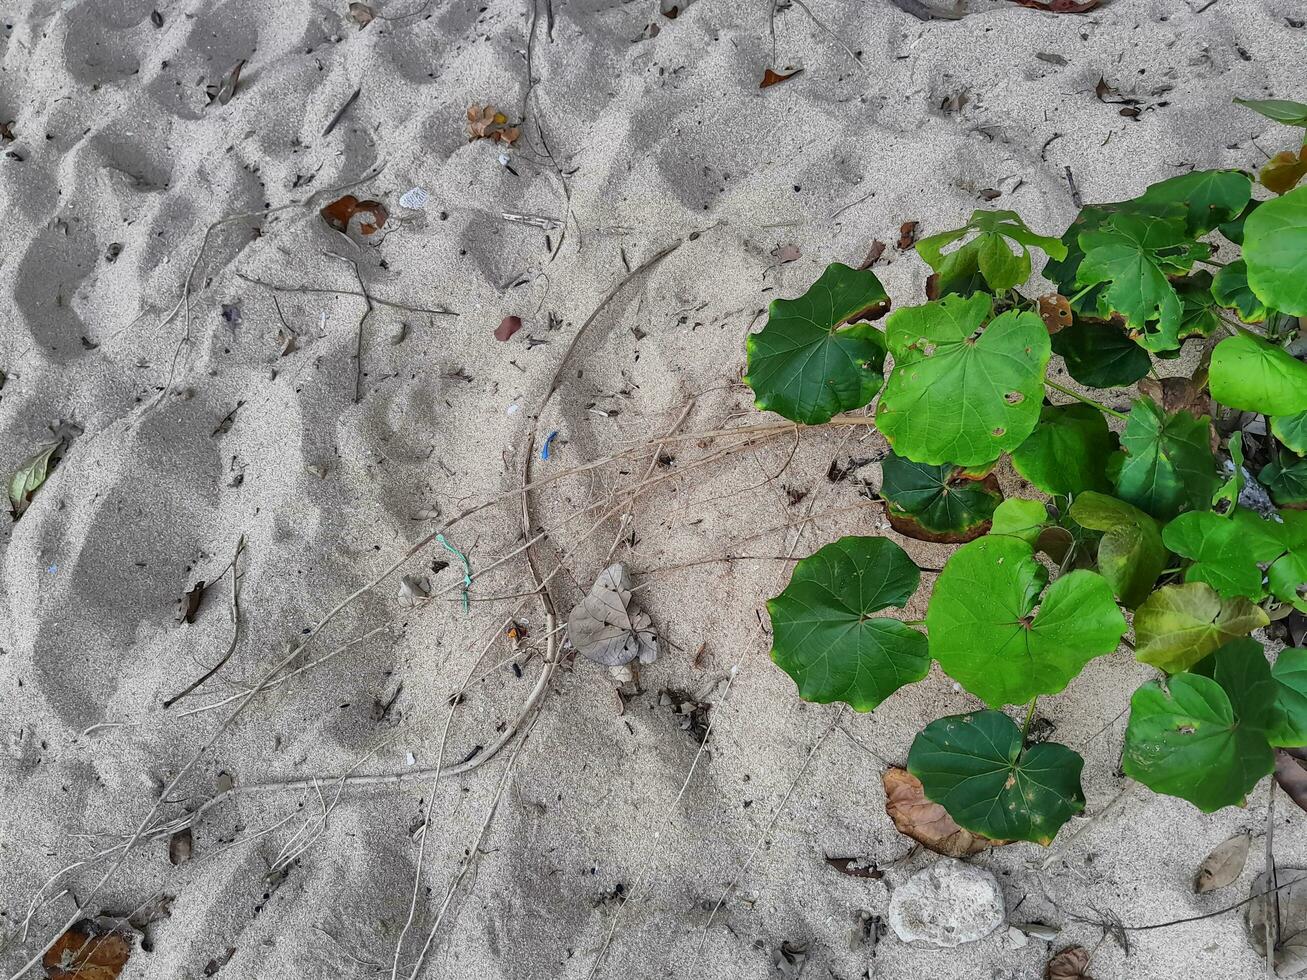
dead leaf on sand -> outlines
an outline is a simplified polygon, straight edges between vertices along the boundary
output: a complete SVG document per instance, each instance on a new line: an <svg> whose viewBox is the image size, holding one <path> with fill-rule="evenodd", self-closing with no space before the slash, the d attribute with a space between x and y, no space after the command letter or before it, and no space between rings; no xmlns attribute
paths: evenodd
<svg viewBox="0 0 1307 980"><path fill-rule="evenodd" d="M1135 384L1138 391L1158 404L1169 414L1185 411L1196 416L1208 415L1212 411L1210 398L1203 389L1205 375L1192 379L1180 377L1167 377L1159 380L1145 377Z"/></svg>
<svg viewBox="0 0 1307 980"><path fill-rule="evenodd" d="M620 666L638 658L641 663L652 663L657 657L657 639L649 616L631 603L631 585L629 575L622 563L614 563L599 575L586 598L571 611L568 623L568 632L572 645L584 656L606 666Z"/></svg>
<svg viewBox="0 0 1307 980"><path fill-rule="evenodd" d="M886 797L886 810L899 832L937 853L956 858L961 858L976 854L989 848L1006 844L1011 841L992 840L960 828L940 805L926 799L920 780L905 770L892 767L887 770L882 779Z"/></svg>
<svg viewBox="0 0 1307 980"><path fill-rule="evenodd" d="M1278 923L1278 938L1273 955L1274 975L1278 977L1295 977L1307 970L1307 880L1307 869L1299 867L1277 867L1275 882L1280 887L1273 896L1264 894L1274 886L1264 872L1250 885L1250 897L1257 896L1246 907L1244 918L1247 931L1251 944L1259 955L1266 956L1267 918L1268 907Z"/></svg>
<svg viewBox="0 0 1307 980"><path fill-rule="evenodd" d="M1072 14L1085 13L1097 7L1101 0L1012 0L1012 2L1024 7L1056 13L1068 13Z"/></svg>
<svg viewBox="0 0 1307 980"><path fill-rule="evenodd" d="M200 580L183 595L178 604L177 619L178 623L193 624L201 605L206 585L205 580Z"/></svg>
<svg viewBox="0 0 1307 980"><path fill-rule="evenodd" d="M510 145L520 136L520 127L508 125L508 118L493 105L480 106L472 103L467 112L469 141L480 139L488 139Z"/></svg>
<svg viewBox="0 0 1307 980"><path fill-rule="evenodd" d="M191 828L185 827L171 835L169 842L168 855L170 864L177 866L190 860L193 846L193 836Z"/></svg>
<svg viewBox="0 0 1307 980"><path fill-rule="evenodd" d="M778 264L784 264L798 260L802 254L800 249L797 245L791 244L775 247L770 253L773 258L775 258Z"/></svg>
<svg viewBox="0 0 1307 980"><path fill-rule="evenodd" d="M360 200L354 196L347 194L323 207L320 213L325 222L335 230L344 234L349 234L352 220L357 217L357 230L363 235L371 235L384 226L388 218L388 211L383 204L374 200Z"/></svg>
<svg viewBox="0 0 1307 980"><path fill-rule="evenodd" d="M1251 837L1246 832L1231 837L1213 849L1200 865L1195 876L1193 885L1195 893L1202 894L1228 886L1238 878L1244 867L1250 849Z"/></svg>
<svg viewBox="0 0 1307 980"><path fill-rule="evenodd" d="M510 315L503 318L499 326L495 329L494 334L495 339L502 342L507 341L522 329L523 323L520 317L514 315Z"/></svg>
<svg viewBox="0 0 1307 980"><path fill-rule="evenodd" d="M364 28L370 24L375 17L375 13L374 9L365 3L357 2L350 2L348 8L349 16L359 25L360 29Z"/></svg>
<svg viewBox="0 0 1307 980"><path fill-rule="evenodd" d="M849 876L877 880L883 878L884 873L877 868L875 864L856 857L834 857L826 856L825 860L827 864L841 873Z"/></svg>
<svg viewBox="0 0 1307 980"><path fill-rule="evenodd" d="M787 80L802 72L802 67L786 73L779 73L770 68L766 68L763 78L759 86L760 89L765 89Z"/></svg>
<svg viewBox="0 0 1307 980"><path fill-rule="evenodd" d="M41 959L48 980L117 980L131 955L131 940L123 934L100 929L92 921L83 919L59 937Z"/></svg>
<svg viewBox="0 0 1307 980"><path fill-rule="evenodd" d="M235 96L239 83L241 71L246 62L243 58L231 68L217 85L209 84L206 89L210 104L216 102L220 105L226 105Z"/></svg>
<svg viewBox="0 0 1307 980"><path fill-rule="evenodd" d="M1045 969L1045 980L1094 980L1087 971L1091 955L1081 946L1069 946L1060 951L1051 958Z"/></svg>
<svg viewBox="0 0 1307 980"><path fill-rule="evenodd" d="M9 498L12 515L16 521L27 510L35 493L46 481L57 460L54 455L61 447L63 443L57 443L42 450L31 457L17 470L10 480L9 489Z"/></svg>
<svg viewBox="0 0 1307 980"><path fill-rule="evenodd" d="M886 249L886 244L878 239L875 239L872 244L863 263L859 266L859 270L864 270L870 268L880 260Z"/></svg>
<svg viewBox="0 0 1307 980"><path fill-rule="evenodd" d="M1278 749L1275 758L1275 780L1297 806L1307 812L1307 752L1302 749Z"/></svg>
<svg viewBox="0 0 1307 980"><path fill-rule="evenodd" d="M905 251L913 246L917 239L917 235L919 224L918 220L909 221L903 222L900 229L900 235L897 246L900 250Z"/></svg>

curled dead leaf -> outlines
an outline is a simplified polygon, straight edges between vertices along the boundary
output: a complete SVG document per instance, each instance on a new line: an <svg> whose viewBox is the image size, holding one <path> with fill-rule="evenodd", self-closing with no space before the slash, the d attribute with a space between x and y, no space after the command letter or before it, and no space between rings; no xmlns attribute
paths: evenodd
<svg viewBox="0 0 1307 980"><path fill-rule="evenodd" d="M231 68L217 85L210 85L205 88L208 95L210 104L216 101L219 105L226 105L234 96L238 87L242 68L246 62L242 59Z"/></svg>
<svg viewBox="0 0 1307 980"><path fill-rule="evenodd" d="M493 105L480 106L472 103L467 112L469 141L480 139L488 139L510 145L520 136L520 126L508 126L508 118Z"/></svg>
<svg viewBox="0 0 1307 980"><path fill-rule="evenodd" d="M1283 151L1274 155L1259 171L1259 181L1275 194L1284 194L1293 189L1307 174L1307 144L1298 151Z"/></svg>
<svg viewBox="0 0 1307 980"><path fill-rule="evenodd" d="M514 315L510 315L503 318L499 326L495 329L494 334L495 339L502 342L508 340L522 329L523 323L520 317Z"/></svg>
<svg viewBox="0 0 1307 980"><path fill-rule="evenodd" d="M173 833L170 838L168 852L169 862L175 866L182 864L190 860L193 846L193 836L191 828L186 827Z"/></svg>
<svg viewBox="0 0 1307 980"><path fill-rule="evenodd" d="M791 244L778 246L772 250L770 254L780 265L798 260L802 254L800 249L797 245Z"/></svg>
<svg viewBox="0 0 1307 980"><path fill-rule="evenodd" d="M1251 839L1250 834L1244 833L1231 837L1212 850L1200 865L1196 873L1193 884L1195 893L1204 894L1232 884L1242 872L1250 849Z"/></svg>
<svg viewBox="0 0 1307 980"><path fill-rule="evenodd" d="M1211 400L1203 388L1204 379L1192 379L1180 377L1170 377L1159 379L1144 377L1136 383L1137 390L1157 403L1170 415L1183 410L1195 416L1209 415L1211 411Z"/></svg>
<svg viewBox="0 0 1307 980"><path fill-rule="evenodd" d="M62 441L46 448L31 457L15 472L10 481L8 491L10 506L13 517L16 521L29 507L34 494L45 482L58 461L56 454L62 449Z"/></svg>
<svg viewBox="0 0 1307 980"><path fill-rule="evenodd" d="M375 16L375 12L373 8L366 4L361 2L350 2L348 8L349 15L360 27L360 29L364 28L374 20Z"/></svg>
<svg viewBox="0 0 1307 980"><path fill-rule="evenodd" d="M1054 334L1071 325L1072 321L1072 311L1068 299L1057 293L1050 293L1039 298L1039 313L1045 324L1050 335Z"/></svg>
<svg viewBox="0 0 1307 980"><path fill-rule="evenodd" d="M1277 783L1300 809L1307 811L1307 751L1300 749L1277 749L1275 757L1275 778Z"/></svg>
<svg viewBox="0 0 1307 980"><path fill-rule="evenodd" d="M919 780L904 769L892 767L885 772L882 780L886 796L886 810L899 832L937 853L956 858L963 858L1011 841L992 840L963 829L955 823L942 806L927 799Z"/></svg>
<svg viewBox="0 0 1307 980"><path fill-rule="evenodd" d="M181 598L178 604L177 617L178 623L192 624L194 623L204 595L206 584L205 580L198 580Z"/></svg>
<svg viewBox="0 0 1307 980"><path fill-rule="evenodd" d="M1085 13L1097 7L1101 0L1012 0L1012 2L1024 7L1056 13Z"/></svg>
<svg viewBox="0 0 1307 980"><path fill-rule="evenodd" d="M839 872L848 876L878 880L883 878L884 874L874 863L855 857L835 857L825 856L826 863Z"/></svg>
<svg viewBox="0 0 1307 980"><path fill-rule="evenodd" d="M631 582L624 565L615 563L604 570L597 578L586 598L572 610L567 624L571 644L584 656L606 666L620 666L638 658L641 663L652 663L657 657L657 639L649 616L631 603Z"/></svg>
<svg viewBox="0 0 1307 980"><path fill-rule="evenodd" d="M62 934L41 958L48 980L117 980L130 956L132 948L130 938L122 933L102 929L90 920L83 919Z"/></svg>
<svg viewBox="0 0 1307 980"><path fill-rule="evenodd" d="M352 219L358 217L358 231L364 235L371 235L383 227L388 218L388 211L383 204L374 200L360 200L354 196L347 194L323 207L319 213L331 228L339 232L349 234Z"/></svg>
<svg viewBox="0 0 1307 980"><path fill-rule="evenodd" d="M764 89L780 83L793 77L802 72L802 67L786 73L779 73L768 67L764 72L764 76L760 84L760 89Z"/></svg>
<svg viewBox="0 0 1307 980"><path fill-rule="evenodd" d="M900 229L900 236L897 245L898 249L906 251L916 243L919 224L917 220L902 222Z"/></svg>
<svg viewBox="0 0 1307 980"><path fill-rule="evenodd" d="M1049 961L1045 970L1045 980L1094 980L1087 971L1091 955L1082 946L1070 946L1056 953Z"/></svg>
<svg viewBox="0 0 1307 980"><path fill-rule="evenodd" d="M859 270L864 270L870 268L880 260L886 249L886 244L882 241L875 239L872 244L863 263L859 266Z"/></svg>

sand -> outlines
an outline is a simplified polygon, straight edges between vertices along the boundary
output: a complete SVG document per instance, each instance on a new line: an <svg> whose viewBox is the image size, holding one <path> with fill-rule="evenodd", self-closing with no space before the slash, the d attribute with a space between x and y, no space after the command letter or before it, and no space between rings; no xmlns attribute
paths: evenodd
<svg viewBox="0 0 1307 980"><path fill-rule="evenodd" d="M453 691L479 673L454 714L443 759L456 762L501 736L542 674L547 629L522 554L521 474L547 478L665 434L761 422L741 381L744 339L772 297L798 295L831 260L858 264L875 238L892 243L878 270L898 303L920 296L925 266L892 246L906 219L928 232L955 226L993 190L1040 231L1059 231L1076 213L1066 167L1086 201L1117 200L1191 167L1248 166L1286 144L1284 131L1230 103L1233 95L1299 97L1307 90L1301 5L1291 0L1118 0L1079 18L972 0L965 19L922 22L879 0L811 2L776 13L774 59L767 1L699 0L669 19L654 4L458 2L376 2L381 18L360 29L339 1L21 0L0 13L0 115L16 138L1 148L0 474L62 435L67 453L20 521L0 520L0 666L4 728L0 783L0 973L17 972L84 903L89 915L155 911L123 977L388 977L414 885L424 810L432 806L415 911L397 975L407 976L455 883L419 975L458 978L570 978L601 977L1008 978L1039 976L1051 948L1086 944L1098 980L1253 977L1263 969L1236 914L1131 936L1130 953L1067 913L1111 913L1131 925L1201 914L1239 900L1260 868L1267 793L1212 815L1129 786L1117 771L1128 692L1148 673L1124 653L1098 660L1039 711L1085 759L1089 818L1072 822L1049 850L1017 844L974 859L1000 876L1012 919L1063 926L1058 940L1018 946L1000 934L950 952L849 938L931 854L911 851L884 815L880 775L928 720L978 704L937 671L869 716L803 703L770 659L764 602L785 584L788 561L844 534L886 530L859 482L879 483L874 461L842 483L826 478L832 460L876 457L884 441L854 429L775 439L699 466L721 443L675 442L548 484L529 498L537 561L564 616L612 555L629 566L664 651L626 699L603 667L563 655L529 736L474 772L406 786L341 787L332 777L436 766ZM296 665L335 655L257 697L161 802L164 819L180 817L229 784L320 779L316 787L233 797L209 810L194 831L191 860L172 866L166 840L149 840L96 890L110 860L41 887L62 868L129 839L170 783L217 732L248 690L325 614L458 513L509 494L447 531L478 573L464 612L459 558L432 542L313 637ZM384 232L351 244L317 217L327 189L363 179L352 191L387 203ZM1192 894L1194 866L1210 848L1241 830L1258 835L1242 878L1217 894ZM469 104L495 103L524 130L514 147L466 137ZM1275 846L1281 863L1307 864L1301 814L1281 797ZM163 707L233 646L229 565L241 539L239 625L230 659L192 695ZM863 856L886 870L881 881L839 875L825 856ZM1094 96L1099 77L1146 107L1134 120ZM211 582L192 623L177 623L178 600L200 580ZM709 703L706 750L676 705ZM400 574L427 578L435 599L401 603ZM243 59L235 94L224 105L205 94ZM805 71L765 91L757 85L767 65ZM621 495L647 473L663 479L632 503ZM358 275L378 302L361 330ZM520 603L521 647L498 634ZM525 324L507 343L492 336L506 314ZM923 564L943 560L941 549L907 543ZM399 206L414 186L430 194L424 208ZM793 244L802 256L782 265L772 251Z"/></svg>

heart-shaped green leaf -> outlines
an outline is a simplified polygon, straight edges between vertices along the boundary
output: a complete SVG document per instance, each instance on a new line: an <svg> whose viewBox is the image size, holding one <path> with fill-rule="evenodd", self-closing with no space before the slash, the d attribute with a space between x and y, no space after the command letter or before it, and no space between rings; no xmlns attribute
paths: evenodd
<svg viewBox="0 0 1307 980"><path fill-rule="evenodd" d="M1063 406L1043 406L1038 424L1027 440L1011 452L1011 459L1018 473L1039 489L1051 495L1074 495L1086 490L1109 491L1111 486L1106 474L1105 462L1117 446L1116 436L1109 430L1103 415L1091 406L1076 403Z"/></svg>
<svg viewBox="0 0 1307 980"><path fill-rule="evenodd" d="M1296 510L1283 512L1278 523L1267 524L1275 534L1283 553L1271 563L1267 571L1267 582L1270 592L1282 602L1289 603L1302 612L1307 612L1307 511Z"/></svg>
<svg viewBox="0 0 1307 980"><path fill-rule="evenodd" d="M925 635L895 619L873 616L884 608L904 606L919 585L920 571L902 549L886 538L849 536L827 545L797 564L785 590L767 603L773 629L772 660L794 679L802 699L822 703L845 701L858 711L870 711L896 690L925 676L931 663Z"/></svg>
<svg viewBox="0 0 1307 980"><path fill-rule="evenodd" d="M1169 276L1190 270L1194 261L1210 255L1210 246L1194 242L1186 227L1184 208L1171 204L1158 215L1121 212L1108 217L1097 230L1084 232L1078 237L1085 256L1077 270L1077 286L1107 285L1097 298L1097 313L1103 320L1119 314L1140 336L1145 347L1160 352L1178 348L1184 306Z"/></svg>
<svg viewBox="0 0 1307 980"><path fill-rule="evenodd" d="M1037 548L1038 538L1050 521L1046 506L1039 501L1014 498L1009 498L1000 503L994 513L990 533L996 535L1006 535L1020 538L1033 548Z"/></svg>
<svg viewBox="0 0 1307 980"><path fill-rule="evenodd" d="M1051 342L1053 351L1063 358L1070 376L1084 386L1094 388L1123 387L1134 383L1146 375L1150 366L1149 354L1121 330L1109 324L1090 322L1077 318L1072 325L1053 335Z"/></svg>
<svg viewBox="0 0 1307 980"><path fill-rule="evenodd" d="M1307 364L1296 359L1280 347L1248 334L1241 333L1221 341L1212 352L1209 374L1210 391L1214 399L1231 408L1271 415L1290 415L1307 410Z"/></svg>
<svg viewBox="0 0 1307 980"><path fill-rule="evenodd" d="M1290 648L1281 651L1272 669L1272 676L1276 683L1276 718L1270 734L1270 741L1273 746L1292 748L1307 745L1307 648Z"/></svg>
<svg viewBox="0 0 1307 980"><path fill-rule="evenodd" d="M895 358L894 368L878 405L876 423L898 454L920 462L969 466L988 463L1022 443L1037 423L1043 390L1043 374L1051 352L1047 329L1037 314L1008 311L984 325L991 311L991 299L982 293L966 298L957 295L892 313L886 324L888 341Z"/></svg>
<svg viewBox="0 0 1307 980"><path fill-rule="evenodd" d="M1236 98L1235 103L1250 109L1274 121L1297 127L1307 127L1307 105L1296 101L1277 99L1255 100Z"/></svg>
<svg viewBox="0 0 1307 980"><path fill-rule="evenodd" d="M890 451L882 462L882 481L881 494L887 501L887 518L899 533L921 540L949 543L967 542L987 532L996 507L1003 498L997 480L991 473L978 480L952 464L936 465L916 463Z"/></svg>
<svg viewBox="0 0 1307 980"><path fill-rule="evenodd" d="M1186 229L1192 237L1199 237L1236 218L1248 204L1251 196L1252 182L1248 174L1235 170L1202 170L1189 173L1150 185L1142 195L1126 205L1142 212L1156 214L1169 205L1180 205L1185 211Z"/></svg>
<svg viewBox="0 0 1307 980"><path fill-rule="evenodd" d="M941 805L960 827L992 839L1029 841L1049 845L1060 827L1072 816L1083 811L1085 802L1080 783L1083 758L1062 744L1044 742L1023 749L1021 730L1000 711L982 711L936 719L917 735L909 754L907 770L919 780L927 798Z"/></svg>
<svg viewBox="0 0 1307 980"><path fill-rule="evenodd" d="M771 302L768 321L763 330L748 337L748 373L744 379L755 392L757 407L805 424L820 424L841 412L867 406L882 386L885 355L884 333L869 323L857 321L876 317L888 309L888 295L874 273L833 262L804 294L793 300L778 299Z"/></svg>
<svg viewBox="0 0 1307 980"><path fill-rule="evenodd" d="M1266 733L1273 724L1275 688L1260 645L1249 639L1224 646L1209 665L1210 676L1198 673L1180 673L1168 678L1165 688L1158 680L1142 685L1133 695L1122 763L1126 774L1157 792L1186 799L1206 812L1241 803L1249 790L1273 769L1273 755Z"/></svg>
<svg viewBox="0 0 1307 980"><path fill-rule="evenodd" d="M1208 583L1198 581L1164 586L1151 594L1135 611L1136 659L1171 673L1186 670L1229 641L1245 636L1255 629L1268 625L1269 620L1264 610L1242 597L1224 600Z"/></svg>
<svg viewBox="0 0 1307 980"><path fill-rule="evenodd" d="M1117 496L1162 520L1168 520L1184 509L1206 510L1219 486L1214 459L1209 442L1209 419L1205 416L1197 418L1184 411L1169 415L1150 399L1144 396L1133 404L1121 442L1125 453L1116 481Z"/></svg>
<svg viewBox="0 0 1307 980"><path fill-rule="evenodd" d="M963 546L950 557L938 579L926 616L932 654L948 674L992 707L1026 702L1036 695L1060 693L1090 659L1115 650L1127 627L1106 580L1096 573L1079 570L1060 576L1040 599L1048 576L1046 568L1034 559L1031 546L1017 537L988 535Z"/></svg>
<svg viewBox="0 0 1307 980"><path fill-rule="evenodd" d="M1128 503L1097 492L1086 492L1076 497L1070 508L1070 517L1083 527L1104 532L1098 546L1097 559L1099 571L1110 584L1115 595L1129 608L1134 608L1146 599L1158 577L1166 567L1168 553L1163 543L1160 524L1149 515Z"/></svg>
<svg viewBox="0 0 1307 980"><path fill-rule="evenodd" d="M1284 552L1276 526L1245 509L1236 508L1227 518L1208 511L1183 513L1165 527L1162 540L1169 549L1193 562L1185 571L1185 582L1206 582L1224 598L1243 597L1259 601L1264 595L1262 564L1271 562Z"/></svg>
<svg viewBox="0 0 1307 980"><path fill-rule="evenodd" d="M1191 337L1207 337L1221 327L1218 305L1212 293L1213 277L1204 270L1172 281L1181 301L1181 317L1177 338L1182 341ZM1158 356L1179 356L1172 352L1164 352Z"/></svg>
<svg viewBox="0 0 1307 980"><path fill-rule="evenodd" d="M1219 270L1213 281L1212 288L1212 297L1221 306L1235 311L1240 320L1246 323L1262 322L1267 316L1267 308L1249 287L1245 262L1241 259L1233 262Z"/></svg>
<svg viewBox="0 0 1307 980"><path fill-rule="evenodd" d="M1271 432L1290 451L1299 455L1307 454L1307 411L1288 416L1281 416L1271 419Z"/></svg>
<svg viewBox="0 0 1307 980"><path fill-rule="evenodd" d="M1065 258L1066 248L1057 238L1039 235L1031 231L1017 212L1002 210L976 211L965 226L921 239L916 246L918 253L940 277L941 295L947 294L943 284L965 279L970 269L975 268L982 276L989 289L997 293L1024 283L1031 275L1030 246L1038 247L1054 258ZM943 249L974 233L974 237L953 252L945 254ZM1008 245L1009 240L1016 245L1016 252Z"/></svg>
<svg viewBox="0 0 1307 980"><path fill-rule="evenodd" d="M1267 464L1258 474L1258 480L1269 493L1274 501L1282 507L1300 507L1307 504L1307 458L1283 456Z"/></svg>
<svg viewBox="0 0 1307 980"><path fill-rule="evenodd" d="M1280 197L1264 202L1245 221L1243 253L1249 285L1254 293L1267 307L1295 316L1307 316L1307 186L1301 186Z"/></svg>

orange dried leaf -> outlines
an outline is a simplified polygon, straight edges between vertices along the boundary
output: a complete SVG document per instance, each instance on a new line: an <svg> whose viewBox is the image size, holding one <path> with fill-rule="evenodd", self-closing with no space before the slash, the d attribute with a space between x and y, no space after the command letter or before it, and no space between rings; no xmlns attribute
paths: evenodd
<svg viewBox="0 0 1307 980"><path fill-rule="evenodd" d="M371 235L384 226L388 216L388 211L383 204L374 200L360 200L353 196L347 194L323 207L320 213L329 226L342 233L348 233L351 220L356 215L367 216L360 218L359 231L365 235Z"/></svg>
<svg viewBox="0 0 1307 980"><path fill-rule="evenodd" d="M899 832L937 853L957 858L970 856L992 847L1011 843L1010 841L992 840L960 828L940 805L926 799L920 780L905 770L891 767L882 777L886 796L886 810Z"/></svg>
<svg viewBox="0 0 1307 980"><path fill-rule="evenodd" d="M1070 304L1067 298L1057 293L1051 293L1039 298L1039 314L1044 321L1050 335L1054 334L1071 325L1072 321L1072 313Z"/></svg>
<svg viewBox="0 0 1307 980"><path fill-rule="evenodd" d="M767 88L789 79L802 72L802 68L786 73L779 73L770 68L767 68L759 87L763 89Z"/></svg>
<svg viewBox="0 0 1307 980"><path fill-rule="evenodd" d="M130 957L131 945L129 939L120 933L101 930L88 920L82 920L60 936L41 959L48 980L117 980Z"/></svg>
<svg viewBox="0 0 1307 980"><path fill-rule="evenodd" d="M1296 187L1303 177L1307 175L1307 144L1299 152L1285 151L1275 154L1261 169L1259 173L1260 182L1275 194L1284 194Z"/></svg>

